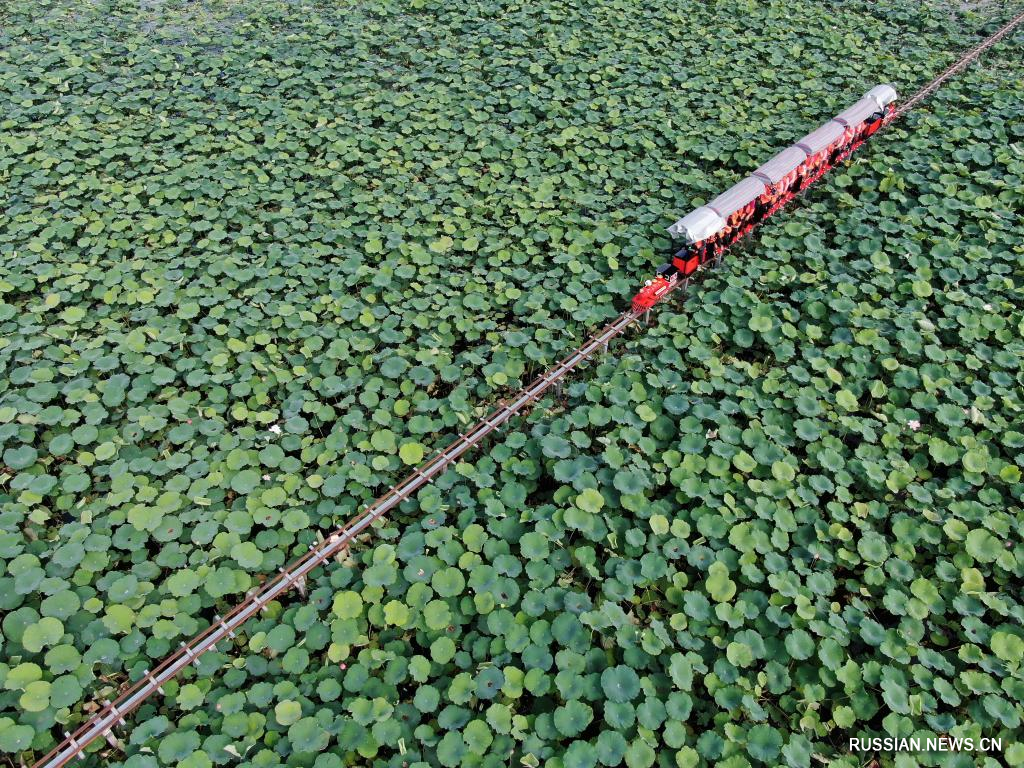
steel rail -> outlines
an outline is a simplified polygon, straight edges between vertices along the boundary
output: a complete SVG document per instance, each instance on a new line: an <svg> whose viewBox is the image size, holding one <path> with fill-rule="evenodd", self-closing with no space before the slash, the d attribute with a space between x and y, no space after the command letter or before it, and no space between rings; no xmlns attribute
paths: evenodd
<svg viewBox="0 0 1024 768"><path fill-rule="evenodd" d="M34 764L31 768L60 768L77 757L83 757L87 746L101 737L112 738L112 729L156 692L163 692L162 686L223 640L234 638L238 629L280 595L294 587L304 588L306 577L320 565L335 557L373 523L443 472L452 463L542 396L551 386L580 364L601 350L645 313L627 311L554 366L516 394L511 404L502 402L470 430L461 434L447 447L434 454L402 481L366 507L350 521L280 571L278 575L250 594L224 617L216 615L213 623L165 659L153 670L146 670L134 684L103 706L73 733L65 733L65 739ZM992 35L968 51L896 110L887 122L892 122L905 114L1002 39L1024 20L1024 10ZM670 288L685 287L687 280Z"/></svg>
<svg viewBox="0 0 1024 768"><path fill-rule="evenodd" d="M970 49L894 111L890 122L898 119L911 110L920 102L938 90L946 81L960 72L972 63L983 53L1005 37L1024 20L1023 10L994 33Z"/></svg>

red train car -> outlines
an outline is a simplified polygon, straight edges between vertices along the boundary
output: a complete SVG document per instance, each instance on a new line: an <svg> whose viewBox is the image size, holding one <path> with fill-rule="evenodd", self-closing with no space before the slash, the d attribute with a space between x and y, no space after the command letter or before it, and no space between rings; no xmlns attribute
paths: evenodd
<svg viewBox="0 0 1024 768"><path fill-rule="evenodd" d="M893 112L898 93L889 85L879 85L867 92L859 101L772 158L747 177L713 200L689 213L668 228L671 237L685 240L685 247L677 252L669 265L663 265L655 279L649 280L633 300L634 311L647 310L667 294L680 276L686 278L723 251L837 164L845 160L865 139L874 134Z"/></svg>

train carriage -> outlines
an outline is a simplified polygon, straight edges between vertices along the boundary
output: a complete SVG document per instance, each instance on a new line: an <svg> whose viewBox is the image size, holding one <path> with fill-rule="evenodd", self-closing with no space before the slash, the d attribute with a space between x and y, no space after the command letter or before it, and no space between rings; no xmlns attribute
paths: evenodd
<svg viewBox="0 0 1024 768"><path fill-rule="evenodd" d="M838 163L842 161L893 114L897 93L890 85L879 85L868 91L860 100L776 155L716 198L692 211L671 225L667 230L674 240L683 240L684 246L633 299L634 311L646 310L668 293L680 277L685 279L781 207Z"/></svg>

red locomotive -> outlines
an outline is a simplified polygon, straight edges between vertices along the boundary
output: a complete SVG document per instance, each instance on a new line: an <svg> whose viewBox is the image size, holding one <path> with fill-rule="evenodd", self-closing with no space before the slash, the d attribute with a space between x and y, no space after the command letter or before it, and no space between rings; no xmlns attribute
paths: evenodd
<svg viewBox="0 0 1024 768"><path fill-rule="evenodd" d="M879 85L869 91L855 104L777 155L715 199L691 212L668 228L670 235L683 238L687 245L677 252L670 263L661 265L655 278L648 280L632 300L633 312L646 311L671 291L680 279L686 279L702 266L718 256L762 221L790 201L795 195L815 182L832 167L842 162L893 115L897 92L890 85Z"/></svg>
<svg viewBox="0 0 1024 768"><path fill-rule="evenodd" d="M654 278L646 281L644 285L632 300L632 312L639 313L649 309L675 287L679 273L669 265L665 264L658 268L658 272Z"/></svg>

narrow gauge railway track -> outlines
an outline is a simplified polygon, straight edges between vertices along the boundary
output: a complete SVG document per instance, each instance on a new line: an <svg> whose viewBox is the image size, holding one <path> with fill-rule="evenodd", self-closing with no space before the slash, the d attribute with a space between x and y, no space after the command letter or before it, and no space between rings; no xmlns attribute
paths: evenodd
<svg viewBox="0 0 1024 768"><path fill-rule="evenodd" d="M898 107L892 116L890 122L897 120L915 107L922 101L935 92L948 80L959 73L976 60L980 55L1007 36L1015 28L1024 21L1024 9L994 33L964 53L951 65Z"/></svg>
<svg viewBox="0 0 1024 768"><path fill-rule="evenodd" d="M58 768L85 754L85 748L101 737L113 742L113 728L126 723L126 718L154 693L163 691L162 686L220 642L233 639L243 624L292 587L304 592L306 576L348 548L355 536L441 474L455 461L534 402L581 363L607 349L610 341L623 333L647 312L630 309L590 338L583 345L513 396L510 402L503 401L474 427L458 436L449 446L430 457L401 482L366 507L350 521L286 567L222 618L218 615L209 627L186 643L154 669L145 671L141 678L111 701L106 701L93 716L73 733L65 733L65 739L31 768ZM960 56L955 62L887 116L884 123L889 124L903 116L978 58L983 53L1004 38L1024 20L1023 10L993 34ZM688 280L671 285L659 297L659 301L678 287L686 287Z"/></svg>

